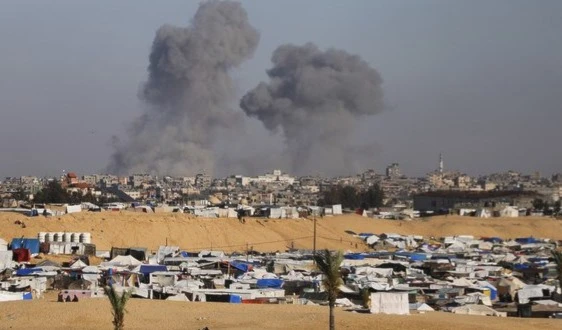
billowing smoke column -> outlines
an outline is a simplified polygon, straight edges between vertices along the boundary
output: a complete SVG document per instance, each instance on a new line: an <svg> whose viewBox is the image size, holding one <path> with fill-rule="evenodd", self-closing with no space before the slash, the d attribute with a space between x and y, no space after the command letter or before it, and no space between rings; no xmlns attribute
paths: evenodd
<svg viewBox="0 0 562 330"><path fill-rule="evenodd" d="M252 55L259 41L259 32L249 24L247 14L239 3L224 1L210 1L201 4L189 27L162 26L157 32L151 49L148 80L141 89L140 96L148 105L146 112L132 124L128 131L128 139L123 143L115 143L116 148L108 168L111 173L133 173L140 172L171 175L190 175L201 170L212 171L214 167L213 156L213 147L218 131L231 130L243 121L235 112L229 109L227 104L234 96L233 84L229 75L229 70L238 66Z"/></svg>
<svg viewBox="0 0 562 330"><path fill-rule="evenodd" d="M284 45L277 48L272 55L273 68L267 71L270 83L261 83L242 98L240 105L247 115L255 117L261 121L267 129L274 132L280 129L284 136L286 144L286 156L290 161L291 170L295 173L317 173L330 174L346 172L371 148L361 148L350 143L350 135L358 118L377 114L383 110L382 80L378 72L359 57L338 49L320 50L313 44L309 43L303 46Z"/></svg>

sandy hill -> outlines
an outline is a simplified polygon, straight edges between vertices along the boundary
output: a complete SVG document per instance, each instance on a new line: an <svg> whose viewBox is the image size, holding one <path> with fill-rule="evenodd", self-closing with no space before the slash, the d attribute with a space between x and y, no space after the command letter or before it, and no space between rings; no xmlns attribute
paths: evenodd
<svg viewBox="0 0 562 330"><path fill-rule="evenodd" d="M313 238L313 221L308 219L260 219L248 218L244 224L235 219L209 219L197 218L184 214L148 214L123 211L95 213L85 212L50 218L40 216L31 218L15 213L0 213L0 238L10 240L15 237L37 237L38 232L91 232L92 240L99 250L107 250L114 246L118 247L137 246L154 249L163 244L176 245L186 250L217 249L228 251L244 251L247 246L259 251L270 251L285 250L292 245L296 248L312 248ZM360 241L345 231L359 232L413 234L438 237L448 235L469 234L477 236L497 236L505 238L528 236L562 239L562 221L549 218L498 218L486 219L452 216L435 217L428 220L402 221L382 220L365 218L355 215L345 216L317 218L317 248L322 248L363 251L366 247ZM25 222L26 228L16 224L17 220Z"/></svg>

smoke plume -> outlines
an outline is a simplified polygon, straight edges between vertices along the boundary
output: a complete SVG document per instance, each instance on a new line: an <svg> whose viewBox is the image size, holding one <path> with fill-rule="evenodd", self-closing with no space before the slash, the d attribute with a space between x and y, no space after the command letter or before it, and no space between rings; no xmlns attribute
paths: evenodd
<svg viewBox="0 0 562 330"><path fill-rule="evenodd" d="M383 110L382 80L378 72L358 56L350 54L342 50L332 49L321 51L313 44L309 43L303 46L283 45L275 50L272 56L273 67L267 73L270 79L269 83L262 82L243 97L240 104L245 113L260 120L269 131L276 132L280 129L285 139L286 149L286 156L289 160L291 169L294 173L319 173L328 174L341 173L355 166L373 148L354 145L350 142L350 136L357 119L379 113Z"/></svg>
<svg viewBox="0 0 562 330"><path fill-rule="evenodd" d="M239 3L224 1L209 1L201 4L189 27L180 27L165 25L158 29L153 42L148 70L148 80L140 90L140 98L146 102L147 107L143 115L130 125L126 142L116 144L108 169L112 173L135 173L139 172L180 176L193 174L202 170L214 170L213 149L218 131L233 130L239 124L243 123L243 119L234 111L228 108L228 102L234 98L234 90L229 71L238 66L252 55L259 41L259 32L249 24L247 14Z"/></svg>

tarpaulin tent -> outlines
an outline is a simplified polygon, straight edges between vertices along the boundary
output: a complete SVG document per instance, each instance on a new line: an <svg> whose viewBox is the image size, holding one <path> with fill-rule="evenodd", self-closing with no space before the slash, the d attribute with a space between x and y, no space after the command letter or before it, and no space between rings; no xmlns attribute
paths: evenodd
<svg viewBox="0 0 562 330"><path fill-rule="evenodd" d="M0 291L0 302L9 301L30 300L32 300L32 293L30 292L14 292Z"/></svg>
<svg viewBox="0 0 562 330"><path fill-rule="evenodd" d="M140 272L141 273L145 276L149 276L150 273L157 272L167 272L168 270L166 266L164 265L140 265L139 273Z"/></svg>
<svg viewBox="0 0 562 330"><path fill-rule="evenodd" d="M408 292L376 292L371 294L371 305L370 312L374 314L392 314L405 315L409 314L409 305Z"/></svg>
<svg viewBox="0 0 562 330"><path fill-rule="evenodd" d="M359 253L349 253L344 255L344 259L357 260L361 260L365 259L365 256L363 254Z"/></svg>
<svg viewBox="0 0 562 330"><path fill-rule="evenodd" d="M38 254L40 251L40 243L38 239L32 238L14 238L11 243L11 249L13 250L21 248L24 248L29 250L31 254Z"/></svg>
<svg viewBox="0 0 562 330"><path fill-rule="evenodd" d="M251 271L253 267L252 265L245 263L238 262L232 261L234 262L230 262L231 267L232 267L238 270L245 272Z"/></svg>
<svg viewBox="0 0 562 330"><path fill-rule="evenodd" d="M280 279L259 279L256 284L258 288L281 288L283 285L284 281Z"/></svg>
<svg viewBox="0 0 562 330"><path fill-rule="evenodd" d="M21 268L23 269L18 269L16 272L16 276L26 276L34 274L32 273L43 272L43 269L41 268Z"/></svg>
<svg viewBox="0 0 562 330"><path fill-rule="evenodd" d="M13 254L13 260L19 262L26 262L30 261L30 257L31 258L29 250L24 248L17 248L19 249L12 250Z"/></svg>

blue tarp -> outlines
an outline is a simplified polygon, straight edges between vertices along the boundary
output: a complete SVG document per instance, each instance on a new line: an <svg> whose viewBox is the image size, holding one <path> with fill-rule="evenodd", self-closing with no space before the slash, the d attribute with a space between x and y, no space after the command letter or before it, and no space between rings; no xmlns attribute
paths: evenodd
<svg viewBox="0 0 562 330"><path fill-rule="evenodd" d="M518 243L523 244L527 244L538 243L539 241L533 237L525 237L523 238L517 238L514 240Z"/></svg>
<svg viewBox="0 0 562 330"><path fill-rule="evenodd" d="M18 269L16 272L16 276L27 276L33 274L31 273L40 272L44 271L40 268L21 268L23 269Z"/></svg>
<svg viewBox="0 0 562 330"><path fill-rule="evenodd" d="M412 253L410 256L410 260L413 261L422 261L428 259L428 255L427 254L419 253Z"/></svg>
<svg viewBox="0 0 562 330"><path fill-rule="evenodd" d="M242 303L242 299L241 298L239 295L230 295L229 298L229 302L232 303Z"/></svg>
<svg viewBox="0 0 562 330"><path fill-rule="evenodd" d="M522 270L529 269L530 267L530 265L526 264L514 264L513 266L514 270Z"/></svg>
<svg viewBox="0 0 562 330"><path fill-rule="evenodd" d="M40 251L40 243L38 239L28 238L14 238L11 243L11 249L14 250L20 248L24 248L29 250L31 254L38 254Z"/></svg>
<svg viewBox="0 0 562 330"><path fill-rule="evenodd" d="M32 294L31 292L24 292L23 295L23 300L31 300L33 299Z"/></svg>
<svg viewBox="0 0 562 330"><path fill-rule="evenodd" d="M165 272L167 271L167 267L164 265L141 265L140 267L140 271L144 276L148 276L150 273L162 271Z"/></svg>
<svg viewBox="0 0 562 330"><path fill-rule="evenodd" d="M248 272L249 271L251 267L249 264L238 262L230 262L231 267L232 267L239 270L244 272Z"/></svg>
<svg viewBox="0 0 562 330"><path fill-rule="evenodd" d="M344 254L344 259L358 260L362 260L365 259L365 255L364 255L360 253L350 253L345 255Z"/></svg>
<svg viewBox="0 0 562 330"><path fill-rule="evenodd" d="M284 282L280 279L259 279L256 284L258 288L280 288L282 287Z"/></svg>

